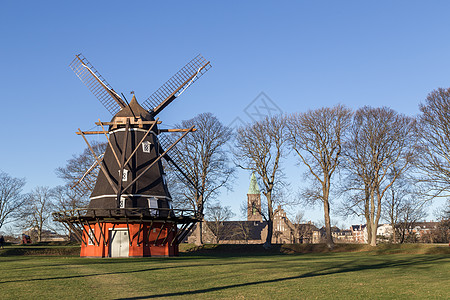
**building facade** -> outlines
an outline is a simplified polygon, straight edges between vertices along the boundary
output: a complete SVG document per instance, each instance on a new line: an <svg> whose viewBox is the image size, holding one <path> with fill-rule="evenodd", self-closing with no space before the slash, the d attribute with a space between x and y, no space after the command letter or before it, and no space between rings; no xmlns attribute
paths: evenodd
<svg viewBox="0 0 450 300"><path fill-rule="evenodd" d="M255 175L251 174L249 189L247 195L247 220L243 221L226 221L218 223L209 221L204 222L204 226L202 226L203 234L203 242L208 243L243 244L261 244L265 242L267 237L268 231L267 221L264 220L261 202L261 193ZM311 222L300 224L295 224L290 221L286 213L282 207L278 206L274 211L272 242L274 244L299 243L309 243L313 242L313 231L317 229ZM195 243L196 237L192 231L187 237L184 242Z"/></svg>

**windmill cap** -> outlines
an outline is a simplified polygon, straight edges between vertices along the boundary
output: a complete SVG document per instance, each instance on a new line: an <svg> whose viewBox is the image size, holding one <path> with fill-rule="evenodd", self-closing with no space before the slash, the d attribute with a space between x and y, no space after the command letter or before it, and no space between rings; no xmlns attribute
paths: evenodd
<svg viewBox="0 0 450 300"><path fill-rule="evenodd" d="M133 95L133 97L128 106L125 107L118 112L113 118L113 120L117 117L141 117L142 120L146 120L149 121L154 120L152 116L148 113L148 111L143 108L137 101L135 95Z"/></svg>

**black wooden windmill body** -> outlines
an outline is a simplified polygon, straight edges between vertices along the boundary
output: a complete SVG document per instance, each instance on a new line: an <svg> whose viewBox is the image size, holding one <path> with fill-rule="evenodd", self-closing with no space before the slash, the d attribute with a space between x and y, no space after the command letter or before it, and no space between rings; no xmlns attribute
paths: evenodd
<svg viewBox="0 0 450 300"><path fill-rule="evenodd" d="M159 129L159 113L212 66L200 54L192 60L140 105L134 96L130 103L118 95L105 80L80 53L69 66L113 116L111 122L95 122L103 129L99 131L83 131L79 129L77 133L83 137L96 161L95 166L100 169L95 186L90 197L90 203L87 208L61 212L54 214L55 219L66 225L68 229L78 234L82 241L81 256L103 257L108 256L169 256L178 254L178 244L198 220L195 211L173 209L171 196L168 190L162 163L163 158L174 166L182 176L186 176L190 181L189 170L183 170L182 158L177 151L172 151L177 143L187 134L196 130L192 127L184 129ZM86 138L90 134L104 134L107 141L107 149L101 157L96 154ZM161 136L171 132L184 132L175 142Z"/></svg>

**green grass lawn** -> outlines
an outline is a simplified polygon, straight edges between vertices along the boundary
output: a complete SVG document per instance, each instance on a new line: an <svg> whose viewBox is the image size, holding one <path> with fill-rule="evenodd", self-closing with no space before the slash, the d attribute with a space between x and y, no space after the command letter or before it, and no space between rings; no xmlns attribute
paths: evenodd
<svg viewBox="0 0 450 300"><path fill-rule="evenodd" d="M48 256L4 255L9 249L0 251L0 299L129 299L168 298L190 299L207 298L250 299L255 298L272 299L450 299L450 256L446 249L437 251L417 251L421 253L437 253L435 254L413 254L414 245L396 252L386 248L382 251L361 249L357 252L316 253L296 254L264 253L260 251L256 253L233 251L229 252L211 251L190 252L174 258L89 259L72 256Z"/></svg>

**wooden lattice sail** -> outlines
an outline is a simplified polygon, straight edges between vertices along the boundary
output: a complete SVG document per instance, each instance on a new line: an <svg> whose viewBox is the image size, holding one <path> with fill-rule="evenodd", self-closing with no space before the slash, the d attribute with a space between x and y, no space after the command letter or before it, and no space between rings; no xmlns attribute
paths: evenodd
<svg viewBox="0 0 450 300"><path fill-rule="evenodd" d="M81 53L72 62L71 67L77 75L88 87L106 108L114 115L111 121L95 123L102 127L103 131L87 132L78 130L77 134L81 135L87 144L96 160L95 166L100 168L95 186L90 197L90 202L87 208L55 213L54 218L64 224L82 240L81 256L103 257L130 256L166 256L177 255L179 243L198 220L196 212L191 210L179 210L173 209L171 196L168 189L161 160L163 158L175 165L182 175L188 176L188 171L176 164L183 160L178 153L174 153L175 159L169 157L173 148L186 134L196 130L192 128L164 130L158 129L159 119L154 117L205 72L210 68L210 63L198 55L144 102L145 109L139 104L134 96L129 104L117 94ZM106 150L102 157L97 156L86 138L87 134L104 134L108 143ZM183 135L174 142L161 145L159 135L166 132L183 132Z"/></svg>

